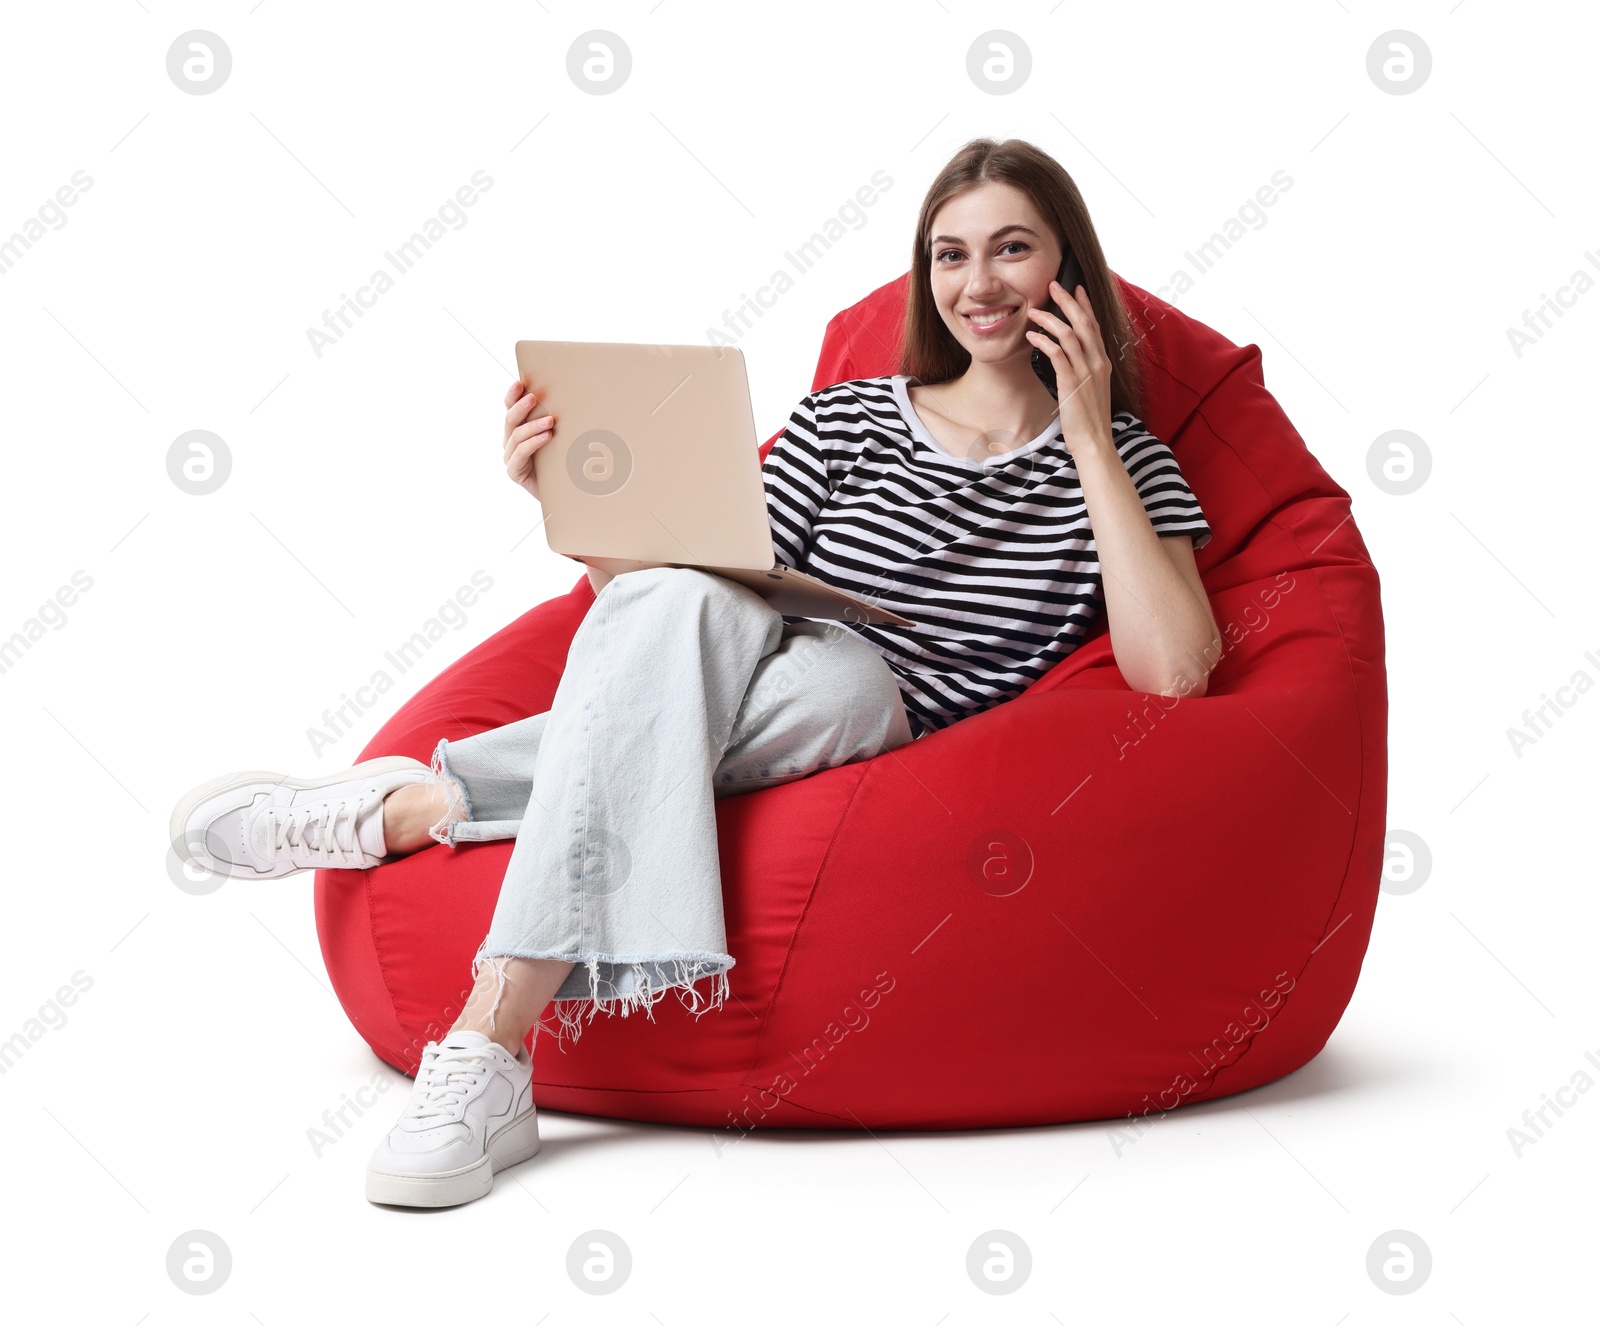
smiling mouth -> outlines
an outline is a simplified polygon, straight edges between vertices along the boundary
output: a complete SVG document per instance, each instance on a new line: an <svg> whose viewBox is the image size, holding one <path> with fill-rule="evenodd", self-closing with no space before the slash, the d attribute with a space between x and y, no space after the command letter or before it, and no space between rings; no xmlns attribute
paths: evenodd
<svg viewBox="0 0 1600 1326"><path fill-rule="evenodd" d="M1015 317L1019 305L1013 307L998 315L991 313L983 316L982 321L970 314L961 315L968 324L969 328L980 333L987 333L1007 324Z"/></svg>

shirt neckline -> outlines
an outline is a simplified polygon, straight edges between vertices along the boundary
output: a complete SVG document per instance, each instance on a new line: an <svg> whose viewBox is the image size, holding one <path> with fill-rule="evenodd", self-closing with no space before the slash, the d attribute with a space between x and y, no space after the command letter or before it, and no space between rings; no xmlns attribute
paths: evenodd
<svg viewBox="0 0 1600 1326"><path fill-rule="evenodd" d="M908 383L919 380L905 374L897 374L890 377L891 388L902 418L914 439L939 458L974 469L988 470L1036 451L1061 435L1060 416L1055 417L1043 432L1028 442L1007 452L991 454L980 460L965 456L956 456L946 450L931 434L921 420L909 396Z"/></svg>

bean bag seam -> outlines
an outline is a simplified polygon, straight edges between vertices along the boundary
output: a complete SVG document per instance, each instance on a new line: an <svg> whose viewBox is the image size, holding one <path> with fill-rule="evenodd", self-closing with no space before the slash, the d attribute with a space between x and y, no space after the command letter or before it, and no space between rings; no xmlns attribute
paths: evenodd
<svg viewBox="0 0 1600 1326"><path fill-rule="evenodd" d="M843 1126L854 1129L863 1127L858 1119L846 1120L839 1116L801 1103L785 1097L784 1104L812 1115L835 1120ZM923 1130L918 1131L945 1131L943 1130Z"/></svg>
<svg viewBox="0 0 1600 1326"><path fill-rule="evenodd" d="M657 1096L678 1095L721 1095L725 1089L717 1087L695 1088L636 1088L568 1083L545 1083L537 1084L553 1089L565 1091L599 1092ZM677 1125L698 1128L704 1125ZM558 1107L550 1106L551 1111L557 1111Z"/></svg>
<svg viewBox="0 0 1600 1326"><path fill-rule="evenodd" d="M1245 459L1222 431L1213 424L1206 412L1205 406L1212 394L1223 387L1233 376L1251 365L1262 366L1262 358L1259 345L1253 343L1240 348L1240 357L1200 398L1168 442L1168 446L1176 451L1174 445L1194 418L1198 417L1220 445L1225 447L1232 453L1242 469L1257 485L1266 501L1276 503L1262 523L1273 520L1279 513L1281 506L1277 504L1272 490L1262 479L1256 468ZM1255 380L1263 393L1267 394L1262 373ZM1321 469L1321 465L1306 447L1306 452ZM1175 375L1168 373L1172 380L1182 382ZM1189 390L1195 390L1186 383L1181 383Z"/></svg>
<svg viewBox="0 0 1600 1326"><path fill-rule="evenodd" d="M866 769L881 756L860 762L861 772L849 799L840 814L825 850L819 862L803 908L792 933L771 992L766 1003L768 1015L764 1017L752 1058L746 1070L739 1078L739 1086L746 1087L753 1085L750 1079L761 1059L761 1055L765 1040L772 1023L771 1010L777 1006L795 946L813 901L822 876L835 848L845 821L866 780Z"/></svg>
<svg viewBox="0 0 1600 1326"><path fill-rule="evenodd" d="M399 1016L398 1005L375 919L371 882L372 871L364 869L361 873L361 891L368 918L368 930L371 936L372 946L384 992L388 1001L390 1014L396 1028L403 1033L404 1029ZM402 1052L398 1056L404 1062L410 1063L408 1057Z"/></svg>
<svg viewBox="0 0 1600 1326"><path fill-rule="evenodd" d="M1305 976L1318 950L1329 936L1328 923L1337 911L1350 883L1350 873L1362 822L1360 811L1370 762L1365 739L1365 717L1344 623L1329 603L1321 583L1324 567L1313 567L1314 580L1329 615L1339 629L1341 643L1345 653L1357 731L1361 735L1358 768L1358 789L1355 799L1357 810L1351 814L1353 822L1345 864L1338 878L1339 882L1326 914L1320 938L1306 955L1295 977L1295 989ZM1264 1033L1281 1021L1282 1012L1254 1035L1238 1057L1212 1075L1210 1089L1194 1099L1211 1099L1232 1093L1218 1091L1224 1076L1230 1076L1248 1056ZM1279 521L1275 515L1269 520L1287 533L1302 556L1306 555L1295 530ZM1293 997L1290 993L1284 1000L1285 1011ZM1320 1045L1306 1061L1310 1061L1322 1049Z"/></svg>
<svg viewBox="0 0 1600 1326"><path fill-rule="evenodd" d="M1236 373L1251 363L1262 364L1260 346L1253 343L1241 348L1245 353L1215 384L1199 397L1196 405L1173 435L1174 442L1192 419L1198 417L1219 444L1226 447L1274 506L1255 529L1267 524L1286 534L1302 558L1309 558L1300 538L1298 529L1282 520L1283 506L1255 469L1212 422L1205 409L1205 402ZM1310 571L1328 615L1338 628L1346 663L1359 743L1358 786L1355 803L1360 807L1369 771L1370 758L1365 739L1366 723L1360 688L1356 678L1345 623L1329 602L1322 583L1325 566L1309 566ZM1305 976L1317 951L1329 935L1328 926L1348 888L1350 871L1361 829L1359 808L1352 816L1353 822L1345 864L1338 878L1338 885L1325 917L1321 937L1306 955L1296 976L1296 987ZM1245 1060L1260 1038L1280 1018L1276 1018L1252 1038L1242 1054L1211 1076L1210 1089L1194 1099L1212 1099L1229 1093L1219 1091L1222 1081ZM1162 365L1158 369L1191 392L1195 389ZM1321 469L1321 464L1307 446L1306 451ZM1376 572L1369 559L1360 563ZM1339 488L1347 503L1350 496ZM1266 392L1262 373L1261 390ZM1285 998L1286 1009L1292 996ZM1323 493L1319 497L1334 496Z"/></svg>
<svg viewBox="0 0 1600 1326"><path fill-rule="evenodd" d="M1222 375L1209 387L1202 391L1164 364L1147 362L1147 367L1161 373L1196 399L1172 429L1171 436L1161 439L1170 446L1183 433L1195 416L1199 415L1208 427L1213 427L1204 412L1204 407L1211 394L1225 384L1233 375L1253 361L1261 362L1260 346L1252 341L1243 346L1233 346L1238 355ZM1260 483L1259 476L1247 466L1247 471ZM1262 488L1270 498L1270 491ZM1222 440L1213 428L1213 434ZM1264 379L1261 384L1264 392Z"/></svg>

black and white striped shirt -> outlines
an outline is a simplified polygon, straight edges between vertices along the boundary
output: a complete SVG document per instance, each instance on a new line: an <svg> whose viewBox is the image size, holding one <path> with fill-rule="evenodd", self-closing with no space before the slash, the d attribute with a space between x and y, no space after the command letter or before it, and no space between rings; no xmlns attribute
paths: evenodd
<svg viewBox="0 0 1600 1326"><path fill-rule="evenodd" d="M803 397L763 463L763 478L777 561L873 600L918 623L917 627L847 622L885 659L900 686L915 738L1015 697L1076 648L1094 624L1104 598L1097 552L1075 466L1064 446L1059 419L1030 443L980 460L950 455L930 436L910 402L905 375L840 382ZM1213 534L1171 451L1124 410L1112 417L1113 440L1158 535L1190 533L1198 550Z"/></svg>

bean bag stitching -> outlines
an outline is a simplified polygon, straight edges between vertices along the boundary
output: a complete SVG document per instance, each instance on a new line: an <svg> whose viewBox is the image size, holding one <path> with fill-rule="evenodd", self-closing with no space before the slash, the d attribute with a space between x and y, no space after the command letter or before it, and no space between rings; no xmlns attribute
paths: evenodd
<svg viewBox="0 0 1600 1326"><path fill-rule="evenodd" d="M840 814L826 848L817 868L800 916L797 920L775 982L767 1001L767 1009L750 1064L739 1079L739 1086L746 1087L753 1085L750 1079L761 1059L764 1042L773 1021L772 1010L776 1008L796 943L815 896L820 880L839 838L844 823L866 780L866 767L882 757L874 757L861 763L862 770L847 802Z"/></svg>
<svg viewBox="0 0 1600 1326"><path fill-rule="evenodd" d="M1209 388L1203 393L1198 393L1200 398L1168 440L1169 448L1176 450L1176 444L1193 418L1199 417L1216 441L1230 451L1239 462L1242 470L1254 480L1267 500L1276 502L1272 489L1265 483L1258 472L1240 453L1208 417L1205 407L1211 396L1227 384L1232 377L1253 364L1260 365L1262 361L1259 346L1253 344L1241 348L1240 358ZM1261 376L1254 381L1265 394L1277 404L1276 400L1266 388ZM1168 375L1189 391L1195 390L1168 371ZM1269 518L1278 514L1281 509L1281 504L1268 514ZM1309 456L1309 448L1304 448Z"/></svg>
<svg viewBox="0 0 1600 1326"><path fill-rule="evenodd" d="M361 892L366 907L369 931L384 991L389 1001L390 1013L395 1026L403 1037L405 1029L398 1012L398 1005L376 924L371 887L373 871L365 870L361 872ZM402 1051L396 1056L409 1063L409 1057Z"/></svg>
<svg viewBox="0 0 1600 1326"><path fill-rule="evenodd" d="M1253 343L1241 349L1242 355L1214 385L1198 395L1199 400L1173 434L1173 442L1180 436L1191 419L1198 416L1219 444L1225 446L1239 462L1241 469L1255 481L1268 501L1277 501L1270 487L1210 419L1205 409L1206 401L1236 373L1253 362L1261 363L1260 347ZM1360 745L1356 805L1360 806L1369 771L1370 758L1367 746L1365 717L1344 622L1329 602L1322 583L1325 566L1311 566L1309 569L1329 617L1338 628L1346 662ZM1354 820L1345 865L1339 876L1339 884L1324 921L1322 936L1306 955L1296 977L1297 986L1309 968L1317 950L1329 935L1328 926L1350 884L1350 871L1361 829L1361 815L1354 811ZM1283 508L1291 499L1286 499L1264 517L1244 541L1246 547L1262 525L1273 525L1287 535L1303 559L1316 555L1306 551L1300 538L1300 530L1282 519ZM1239 1066L1268 1027L1264 1027L1250 1041L1239 1057L1212 1075L1209 1089L1195 1099L1216 1098L1223 1077ZM1196 390L1163 365L1156 364L1156 368L1191 392ZM1281 405L1265 386L1263 372L1259 382L1260 388L1283 413ZM1356 563L1376 571L1369 559ZM1335 497L1333 493L1319 492L1314 497ZM1307 446L1306 451L1315 462L1316 458ZM1309 493L1303 500L1314 500Z"/></svg>
<svg viewBox="0 0 1600 1326"><path fill-rule="evenodd" d="M814 391L842 382L857 380L859 376L855 348L859 333L864 332L893 360L898 360L899 355L872 330L870 314L864 312L858 320L856 326L843 331L844 344L836 367L845 375L835 379L834 383L814 385ZM832 319L825 330L824 347L836 321L843 329L845 316L852 310L843 310ZM870 295L855 307L860 307L875 297ZM904 296L902 292L901 299L903 304Z"/></svg>
<svg viewBox="0 0 1600 1326"><path fill-rule="evenodd" d="M801 1104L786 1097L783 1104L813 1115L834 1120L845 1126L853 1129L863 1127L857 1119L846 1120L840 1116L809 1106ZM943 1131L920 1128L916 1131Z"/></svg>
<svg viewBox="0 0 1600 1326"><path fill-rule="evenodd" d="M1204 419L1203 406L1213 392L1219 388L1236 372L1254 359L1259 361L1261 357L1259 346L1253 342L1243 346L1232 346L1239 354L1216 382L1204 389L1197 388L1165 363L1146 358L1143 365L1148 369L1162 374L1194 397L1194 401L1171 428L1171 439L1162 439L1171 445L1171 440L1179 437L1195 415L1200 414ZM1145 376L1147 398L1150 393L1148 387L1149 372ZM1266 390L1263 381L1262 390Z"/></svg>
<svg viewBox="0 0 1600 1326"><path fill-rule="evenodd" d="M727 1089L718 1087L696 1088L633 1088L613 1086L604 1086L581 1083L541 1082L535 1077L535 1084L548 1090L658 1096L675 1095L720 1095ZM703 1128L701 1124L685 1124L676 1126ZM560 1106L550 1105L549 1110L560 1112ZM536 1065L541 1061L536 1055L534 1061ZM630 1120L634 1122L652 1122L641 1120ZM548 1107L540 1103L540 1110Z"/></svg>
<svg viewBox="0 0 1600 1326"><path fill-rule="evenodd" d="M1360 807L1367 777L1369 762L1364 711L1343 621L1328 602L1321 583L1324 567L1313 567L1314 580L1325 607L1338 628L1345 655L1359 734L1358 789L1355 802ZM1322 936L1306 955L1296 976L1296 988L1309 968L1316 952L1329 935L1328 924L1336 912L1349 886L1351 866L1362 825L1361 814L1352 811L1353 826L1345 865L1339 876L1339 883L1325 919ZM1282 1016L1282 1012L1254 1035L1238 1057L1211 1076L1211 1088L1194 1099L1215 1098L1223 1076L1239 1066L1260 1039ZM1297 531L1279 521L1275 513L1271 520L1287 533L1303 557L1308 556L1300 542ZM1285 1010L1293 994L1284 997ZM1371 567L1370 561L1360 564Z"/></svg>
<svg viewBox="0 0 1600 1326"><path fill-rule="evenodd" d="M1327 566L1314 564L1307 568L1313 575L1313 579L1328 616L1338 628L1347 666L1347 674L1350 680L1351 691L1358 716L1362 715L1359 686L1356 681L1352 657L1344 622L1328 600L1322 582ZM1301 542L1299 528L1282 520L1282 506L1267 514L1256 528L1266 525L1274 525L1289 538L1303 558L1309 558L1315 555L1315 550L1308 553ZM1218 433L1202 410L1196 410L1221 445L1227 446L1240 462L1242 467L1262 488L1264 494L1270 499L1272 495L1255 471L1222 434ZM1361 745L1356 803L1360 805L1360 793L1365 781L1368 763L1366 743L1363 739ZM1368 568L1376 574L1376 569L1369 560L1358 560L1354 565ZM1365 724L1358 724L1358 731L1364 736ZM1334 497L1334 494L1318 494L1317 497ZM1360 816L1356 813L1355 818L1359 827ZM1354 834L1351 845L1351 854L1354 850ZM1348 870L1349 859L1347 855L1346 874ZM1332 536L1330 531L1323 541ZM1346 521L1340 521L1341 527ZM1347 501L1349 494L1344 494Z"/></svg>

